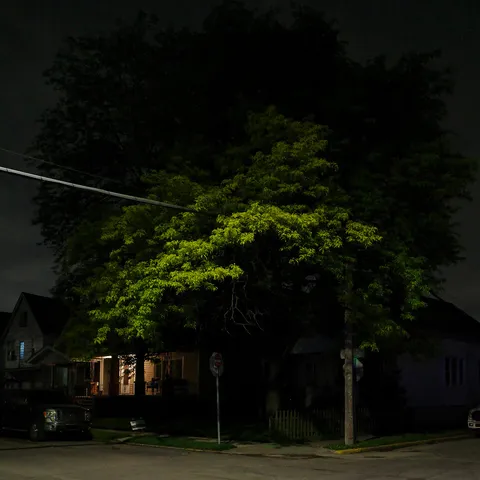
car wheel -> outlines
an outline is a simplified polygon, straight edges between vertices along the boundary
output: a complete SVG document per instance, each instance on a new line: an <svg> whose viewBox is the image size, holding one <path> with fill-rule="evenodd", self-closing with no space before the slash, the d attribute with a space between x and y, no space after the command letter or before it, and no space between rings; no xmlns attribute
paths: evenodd
<svg viewBox="0 0 480 480"><path fill-rule="evenodd" d="M29 430L29 439L33 442L39 442L44 440L45 436L44 430L43 429L37 422L33 422L30 427Z"/></svg>

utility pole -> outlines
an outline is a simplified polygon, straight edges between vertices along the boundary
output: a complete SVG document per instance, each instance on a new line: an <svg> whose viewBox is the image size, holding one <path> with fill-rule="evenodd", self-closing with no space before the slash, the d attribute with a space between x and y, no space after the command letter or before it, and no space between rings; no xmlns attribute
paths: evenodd
<svg viewBox="0 0 480 480"><path fill-rule="evenodd" d="M344 365L344 399L345 403L344 410L345 415L344 420L344 441L345 445L352 445L356 442L355 433L355 412L354 389L354 345L352 305L352 275L349 265L346 268L346 283L344 309L345 335L344 356L345 360Z"/></svg>

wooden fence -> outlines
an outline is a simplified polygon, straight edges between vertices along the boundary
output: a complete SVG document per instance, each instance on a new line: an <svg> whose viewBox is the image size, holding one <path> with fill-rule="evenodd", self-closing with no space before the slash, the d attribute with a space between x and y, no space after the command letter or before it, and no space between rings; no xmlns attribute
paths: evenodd
<svg viewBox="0 0 480 480"><path fill-rule="evenodd" d="M323 410L315 410L307 412L301 412L294 410L279 410L269 417L269 428L271 433L276 433L286 437L292 440L309 440L326 436L342 436L344 431L344 416L342 410L328 409ZM374 427L372 419L367 409L357 409L357 431L360 433L371 433Z"/></svg>

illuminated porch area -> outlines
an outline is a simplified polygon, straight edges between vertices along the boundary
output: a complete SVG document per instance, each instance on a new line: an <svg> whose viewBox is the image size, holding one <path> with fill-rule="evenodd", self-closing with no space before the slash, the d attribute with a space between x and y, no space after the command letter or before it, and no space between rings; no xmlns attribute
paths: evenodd
<svg viewBox="0 0 480 480"><path fill-rule="evenodd" d="M199 352L167 352L153 356L144 362L145 376L145 395L159 395L166 394L165 388L167 384L173 389L173 394L198 394L199 384L198 380L199 374ZM118 357L106 356L96 357L85 364L84 372L86 395L134 395L136 378L135 361L133 356Z"/></svg>

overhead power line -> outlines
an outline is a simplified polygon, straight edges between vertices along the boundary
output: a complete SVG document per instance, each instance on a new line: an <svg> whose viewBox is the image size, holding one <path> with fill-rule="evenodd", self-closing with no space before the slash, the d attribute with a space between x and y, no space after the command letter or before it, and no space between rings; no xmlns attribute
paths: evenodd
<svg viewBox="0 0 480 480"><path fill-rule="evenodd" d="M62 170L68 171L100 180L107 182L123 185L122 182L94 174L70 167L58 164L54 162L29 155L20 153L15 151L0 147L0 151L5 153L25 159L34 161L40 163L50 165Z"/></svg>
<svg viewBox="0 0 480 480"><path fill-rule="evenodd" d="M9 168L0 166L0 171L9 174L28 178L48 183L52 183L78 189L127 200L134 202L153 205L168 208L185 211L197 213L195 210L185 207L177 205L146 198L129 195L88 186L43 176Z"/></svg>

